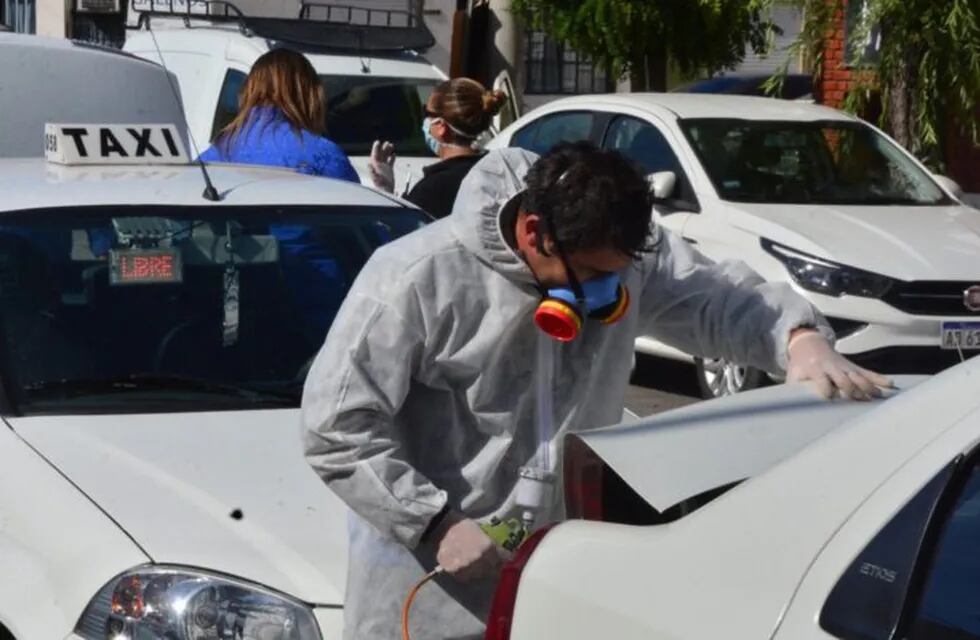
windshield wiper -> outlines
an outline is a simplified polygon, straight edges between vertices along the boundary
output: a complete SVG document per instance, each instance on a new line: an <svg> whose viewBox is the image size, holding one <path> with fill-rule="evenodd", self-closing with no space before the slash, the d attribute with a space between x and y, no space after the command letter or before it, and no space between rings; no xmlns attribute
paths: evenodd
<svg viewBox="0 0 980 640"><path fill-rule="evenodd" d="M148 374L131 374L114 378L96 379L65 379L39 382L27 385L23 388L26 393L49 397L75 398L91 394L124 393L136 391L183 391L235 398L257 404L272 404L278 406L295 406L299 400L299 393L282 390L270 390L185 376L147 373Z"/></svg>

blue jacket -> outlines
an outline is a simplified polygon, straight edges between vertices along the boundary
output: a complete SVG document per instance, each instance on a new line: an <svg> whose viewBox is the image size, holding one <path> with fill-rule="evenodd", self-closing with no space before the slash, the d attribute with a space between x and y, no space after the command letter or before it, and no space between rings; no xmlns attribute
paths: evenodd
<svg viewBox="0 0 980 640"><path fill-rule="evenodd" d="M234 138L229 140L220 138L200 155L200 159L206 162L226 162L291 168L301 173L359 182L357 174L343 150L329 139L304 130L296 130L279 109L269 106L253 107L243 127Z"/></svg>

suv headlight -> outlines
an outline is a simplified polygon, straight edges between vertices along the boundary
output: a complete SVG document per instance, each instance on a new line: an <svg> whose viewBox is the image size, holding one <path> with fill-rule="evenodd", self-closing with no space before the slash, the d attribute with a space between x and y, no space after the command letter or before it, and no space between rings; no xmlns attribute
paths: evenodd
<svg viewBox="0 0 980 640"><path fill-rule="evenodd" d="M139 567L112 580L91 601L78 623L75 632L87 640L146 640L162 638L181 640L321 640L319 629L310 608L302 603L255 585L197 571L171 567Z"/></svg>
<svg viewBox="0 0 980 640"><path fill-rule="evenodd" d="M822 294L838 297L844 294L872 298L880 298L886 294L894 282L891 278L812 256L778 244L763 238L761 242L762 248L782 262L795 282L805 289Z"/></svg>

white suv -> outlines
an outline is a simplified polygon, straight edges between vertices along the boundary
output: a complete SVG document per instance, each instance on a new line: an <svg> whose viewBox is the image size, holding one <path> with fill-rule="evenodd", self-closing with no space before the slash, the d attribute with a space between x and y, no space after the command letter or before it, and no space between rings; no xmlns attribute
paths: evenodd
<svg viewBox="0 0 980 640"><path fill-rule="evenodd" d="M134 0L129 9L135 29L128 31L124 50L152 61L164 63L179 81L190 134L199 153L238 112L238 91L255 60L274 47L285 46L304 52L322 79L328 100L327 135L347 153L363 182L368 183L367 163L372 142L380 138L395 143L397 151L396 186L398 192L421 177L422 167L437 160L427 149L423 136L424 105L435 85L447 76L418 53L434 43L431 32L411 13L389 10L373 10L304 3L299 19L248 17L228 2L195 0Z"/></svg>

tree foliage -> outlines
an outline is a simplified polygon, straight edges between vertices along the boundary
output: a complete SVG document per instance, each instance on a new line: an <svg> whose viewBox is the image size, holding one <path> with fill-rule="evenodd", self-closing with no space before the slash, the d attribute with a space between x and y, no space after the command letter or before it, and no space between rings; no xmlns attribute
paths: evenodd
<svg viewBox="0 0 980 640"><path fill-rule="evenodd" d="M942 169L944 152L949 135L965 132L976 143L980 142L978 120L980 93L980 2L973 0L863 0L866 4L860 22L851 31L852 40L863 41L874 28L880 28L880 50L872 68L861 69L861 62L853 55L848 66L856 70L845 96L843 108L864 115L870 103L881 100L881 126L901 143L936 169ZM843 0L796 0L804 10L804 28L795 47L806 52L815 72L822 70L824 45L837 27L836 20L845 6Z"/></svg>
<svg viewBox="0 0 980 640"><path fill-rule="evenodd" d="M734 66L744 58L747 46L759 53L765 52L772 39L774 27L768 17L768 9L772 0L513 0L512 9L527 20L531 26L589 56L596 62L610 67L617 76L633 73L654 61L663 64L668 59L685 75L716 71Z"/></svg>

